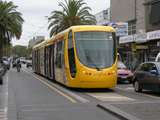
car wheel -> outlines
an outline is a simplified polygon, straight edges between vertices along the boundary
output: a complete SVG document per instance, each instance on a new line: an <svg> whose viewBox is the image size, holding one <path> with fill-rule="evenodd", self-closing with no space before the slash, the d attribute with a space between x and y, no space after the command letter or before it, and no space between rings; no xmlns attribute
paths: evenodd
<svg viewBox="0 0 160 120"><path fill-rule="evenodd" d="M135 81L134 86L135 91L138 92L142 92L142 85L137 81Z"/></svg>
<svg viewBox="0 0 160 120"><path fill-rule="evenodd" d="M129 84L133 83L132 82L132 80L128 80Z"/></svg>

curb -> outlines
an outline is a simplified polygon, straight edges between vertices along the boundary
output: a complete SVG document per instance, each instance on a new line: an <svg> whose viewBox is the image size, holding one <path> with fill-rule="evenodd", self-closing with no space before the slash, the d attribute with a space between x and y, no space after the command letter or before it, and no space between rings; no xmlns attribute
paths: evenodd
<svg viewBox="0 0 160 120"><path fill-rule="evenodd" d="M36 75L38 74L33 74L33 73L25 69L22 69L25 71L31 74L32 74L33 77L38 76L36 77L40 77L40 79L44 80L44 81L57 89L62 92L67 94L68 96L72 97L72 98L77 100L83 103L87 103L90 101L80 96L75 94L75 93L70 91L70 90L62 88L59 84L55 84L44 77L40 76Z"/></svg>
<svg viewBox="0 0 160 120"><path fill-rule="evenodd" d="M140 119L125 112L116 107L112 106L114 105L106 104L97 104L97 108L98 106L99 108L104 110L114 115L122 120L142 120Z"/></svg>
<svg viewBox="0 0 160 120"><path fill-rule="evenodd" d="M65 89L64 89L60 86L58 85L53 86L60 90L72 97L79 101L83 103L88 103L90 101L80 96L75 94L76 93L69 91L71 90Z"/></svg>
<svg viewBox="0 0 160 120"><path fill-rule="evenodd" d="M67 89L62 88L59 84L54 84L47 79L48 80L44 82L46 82L53 86L59 90L65 93L71 97L83 103L87 103L90 101L86 99L78 95L77 95L73 92ZM44 77L43 79L45 79Z"/></svg>

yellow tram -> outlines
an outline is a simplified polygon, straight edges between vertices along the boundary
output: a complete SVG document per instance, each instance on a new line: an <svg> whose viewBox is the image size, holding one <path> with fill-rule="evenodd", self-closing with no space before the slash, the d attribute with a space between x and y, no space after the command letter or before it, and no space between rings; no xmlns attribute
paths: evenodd
<svg viewBox="0 0 160 120"><path fill-rule="evenodd" d="M73 26L58 34L54 36L49 40L47 40L35 46L34 46L32 55L33 63L33 71L48 78L56 81L69 87L80 88L112 88L116 86L117 80L117 55L116 40L115 31L112 27L106 26L88 26L85 25L81 26Z"/></svg>

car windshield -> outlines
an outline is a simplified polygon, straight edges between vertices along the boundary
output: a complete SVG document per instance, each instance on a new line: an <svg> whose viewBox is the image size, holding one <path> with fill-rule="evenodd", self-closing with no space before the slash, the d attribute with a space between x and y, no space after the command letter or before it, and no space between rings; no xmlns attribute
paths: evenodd
<svg viewBox="0 0 160 120"><path fill-rule="evenodd" d="M121 69L126 69L127 67L123 64L125 63L119 62L118 63L118 68Z"/></svg>
<svg viewBox="0 0 160 120"><path fill-rule="evenodd" d="M160 72L160 62L157 63L159 64L157 64L159 72Z"/></svg>

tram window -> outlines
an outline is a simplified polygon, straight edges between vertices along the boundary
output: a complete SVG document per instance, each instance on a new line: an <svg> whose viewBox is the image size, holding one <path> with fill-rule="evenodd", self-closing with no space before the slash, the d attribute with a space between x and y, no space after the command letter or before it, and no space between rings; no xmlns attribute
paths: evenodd
<svg viewBox="0 0 160 120"><path fill-rule="evenodd" d="M55 49L55 45L51 45L51 76L54 80L55 78L55 71L54 67L55 69L55 63L54 65L55 57L54 55L55 51L54 53Z"/></svg>
<svg viewBox="0 0 160 120"><path fill-rule="evenodd" d="M72 38L74 38L72 36L72 32L69 33L68 44L68 52L69 64L70 72L72 77L74 78L76 74L76 66L75 61L74 50Z"/></svg>
<svg viewBox="0 0 160 120"><path fill-rule="evenodd" d="M63 42L61 41L57 43L56 46L56 59L55 63L57 68L62 68L62 64L63 50Z"/></svg>

